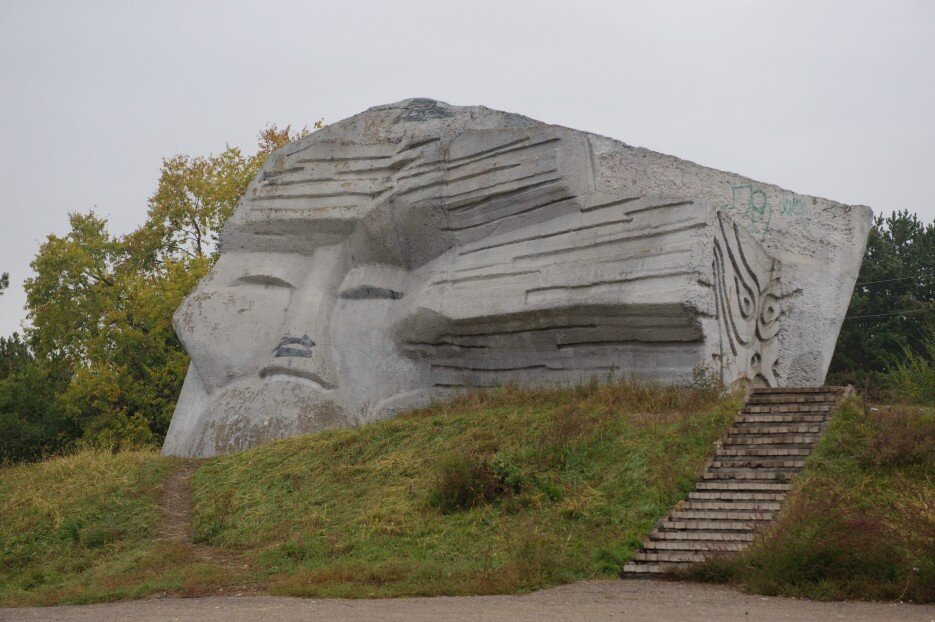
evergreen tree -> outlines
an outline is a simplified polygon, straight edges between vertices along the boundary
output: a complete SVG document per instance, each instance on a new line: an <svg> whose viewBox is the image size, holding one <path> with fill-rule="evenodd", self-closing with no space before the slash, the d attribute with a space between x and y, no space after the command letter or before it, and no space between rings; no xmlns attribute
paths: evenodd
<svg viewBox="0 0 935 622"><path fill-rule="evenodd" d="M913 214L903 211L893 213L889 217L877 216L869 235L867 249L831 365L831 381L841 383L850 382L863 387L868 381L881 386L885 375L905 360L907 353L927 357L927 336L935 332L935 222L925 225Z"/></svg>

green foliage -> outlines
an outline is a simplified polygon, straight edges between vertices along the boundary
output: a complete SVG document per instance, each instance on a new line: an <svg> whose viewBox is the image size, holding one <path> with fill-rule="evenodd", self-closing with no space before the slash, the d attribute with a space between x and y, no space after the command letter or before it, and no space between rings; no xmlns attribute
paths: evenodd
<svg viewBox="0 0 935 622"><path fill-rule="evenodd" d="M27 335L39 363L54 363L67 369L70 377L57 394L59 405L78 435L91 442L120 445L124 438L132 445L157 442L167 428L172 405L179 391L187 360L171 327L171 314L184 296L209 267L206 257L182 262L167 261L146 271L127 269L125 264L133 257L133 246L108 234L105 221L92 213L71 215L71 230L65 237L49 236L32 264L36 275L25 282L28 314L32 324Z"/></svg>
<svg viewBox="0 0 935 622"><path fill-rule="evenodd" d="M894 396L903 398L911 403L935 405L935 324L929 328L924 341L922 351L918 353L906 349L903 359L896 364L887 376L888 387Z"/></svg>
<svg viewBox="0 0 935 622"><path fill-rule="evenodd" d="M176 258L182 255L190 257L203 257L209 254L209 250L216 249L220 228L230 215L264 158L260 156L245 158L238 149L229 147L216 157L199 157L177 156L164 160L157 189L149 202L148 226L139 231L151 237L150 248L154 259Z"/></svg>
<svg viewBox="0 0 935 622"><path fill-rule="evenodd" d="M0 338L0 463L36 458L62 449L69 438L74 438L77 432L63 411L59 397L67 385L70 374L66 367L56 361L36 360L28 346L15 332L10 338Z"/></svg>
<svg viewBox="0 0 935 622"><path fill-rule="evenodd" d="M459 452L443 458L439 470L437 482L430 496L432 503L445 513L471 509L480 505L491 503L508 495L515 495L521 490L524 479L518 468L502 459L474 456Z"/></svg>
<svg viewBox="0 0 935 622"><path fill-rule="evenodd" d="M698 579L734 582L745 589L758 593L830 600L849 599L935 601L935 410L903 406L864 410L853 400L836 416L785 505L778 524L739 557L721 559L692 569L688 576Z"/></svg>
<svg viewBox="0 0 935 622"><path fill-rule="evenodd" d="M0 296L3 292L9 285L9 277L8 273L2 273L0 276Z"/></svg>
<svg viewBox="0 0 935 622"><path fill-rule="evenodd" d="M869 235L867 249L847 314L849 318L844 321L830 368L830 381L840 384L850 383L873 390L878 394L885 391L887 381L886 374L898 366L906 353L933 360L926 347L926 335L935 329L935 222L924 225L915 214L895 212L888 217L878 216Z"/></svg>
<svg viewBox="0 0 935 622"><path fill-rule="evenodd" d="M24 284L27 300L28 317L32 324L28 334L32 347L39 356L61 359L70 364L79 363L87 359L88 344L98 336L104 325L102 318L116 301L112 268L119 255L119 243L108 234L105 220L91 212L85 215L72 213L69 217L70 231L64 238L51 234L41 246L35 259L30 264L36 276L27 279Z"/></svg>
<svg viewBox="0 0 935 622"><path fill-rule="evenodd" d="M0 460L28 459L71 446L76 443L115 448L156 445L164 438L189 362L171 326L172 313L216 260L218 233L269 152L304 134L271 126L260 133L258 153L248 157L232 146L213 157L177 156L164 160L157 188L150 200L146 223L126 236L111 235L106 220L93 212L70 215L68 234L48 236L31 264L35 275L24 282L30 326L25 341L16 336L0 341ZM5 273L0 286L8 283Z"/></svg>
<svg viewBox="0 0 935 622"><path fill-rule="evenodd" d="M15 371L30 361L32 357L28 346L21 338L18 333L14 332L9 338L4 337L0 337L0 381L2 381Z"/></svg>
<svg viewBox="0 0 935 622"><path fill-rule="evenodd" d="M172 313L209 267L209 259L201 257L185 262L166 263L158 275L123 274L117 277L121 299L105 312L100 333L85 344L87 355L85 364L75 366L72 380L62 395L63 404L68 414L83 432L85 440L103 446L120 446L124 441L130 446L158 443L166 432L189 361L171 326Z"/></svg>

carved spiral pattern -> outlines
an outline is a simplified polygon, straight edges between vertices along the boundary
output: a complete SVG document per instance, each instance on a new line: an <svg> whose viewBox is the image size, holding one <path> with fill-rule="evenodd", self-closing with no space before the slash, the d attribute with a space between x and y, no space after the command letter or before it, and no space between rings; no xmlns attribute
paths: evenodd
<svg viewBox="0 0 935 622"><path fill-rule="evenodd" d="M715 238L713 263L715 302L722 342L722 362L728 353L736 367L736 377L745 376L760 386L776 386L777 337L782 313L779 277L776 273L775 264L765 256L752 258L745 254L743 237L736 224L728 225L719 212L720 235Z"/></svg>

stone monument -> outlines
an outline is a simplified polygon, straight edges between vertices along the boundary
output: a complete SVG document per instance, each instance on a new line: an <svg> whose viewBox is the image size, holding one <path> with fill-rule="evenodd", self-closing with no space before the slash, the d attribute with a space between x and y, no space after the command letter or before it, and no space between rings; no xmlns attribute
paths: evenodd
<svg viewBox="0 0 935 622"><path fill-rule="evenodd" d="M729 383L745 380L759 386L798 386L822 384L859 268L872 216L870 209L802 195L607 138L481 107L457 107L423 98L372 108L273 152L223 230L219 262L176 312L174 325L192 360L163 449L170 455L207 456L239 450L286 436L371 422L471 387L490 387L512 382L535 385L569 384L622 377L681 383L703 368Z"/></svg>

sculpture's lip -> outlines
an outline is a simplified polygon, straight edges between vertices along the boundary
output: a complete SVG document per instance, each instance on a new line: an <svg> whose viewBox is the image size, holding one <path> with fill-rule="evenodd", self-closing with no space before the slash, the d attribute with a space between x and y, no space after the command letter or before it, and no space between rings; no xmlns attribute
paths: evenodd
<svg viewBox="0 0 935 622"><path fill-rule="evenodd" d="M335 386L322 378L321 376L313 372L279 365L274 365L263 368L260 372L260 377L268 381L279 381L294 382L312 387L322 392L334 390Z"/></svg>

